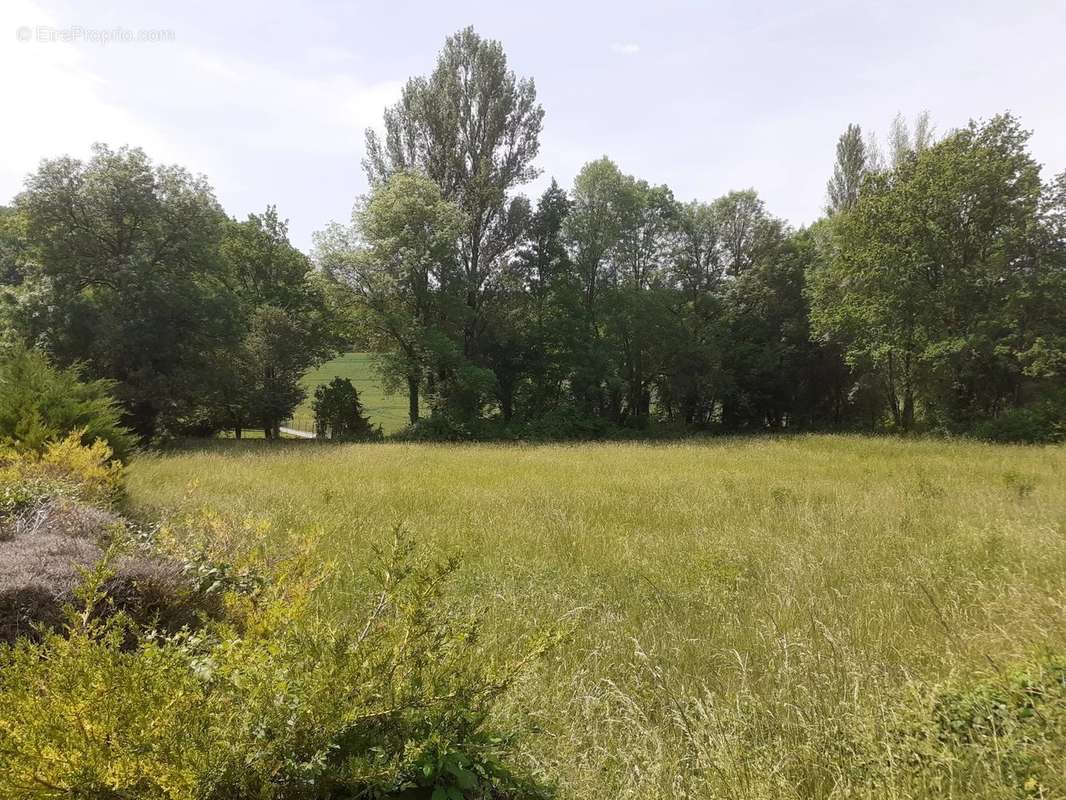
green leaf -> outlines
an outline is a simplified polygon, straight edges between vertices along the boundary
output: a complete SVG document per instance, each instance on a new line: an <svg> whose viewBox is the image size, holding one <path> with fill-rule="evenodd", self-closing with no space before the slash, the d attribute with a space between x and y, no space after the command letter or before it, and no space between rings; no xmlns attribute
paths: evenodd
<svg viewBox="0 0 1066 800"><path fill-rule="evenodd" d="M476 776L468 770L463 768L457 768L451 771L456 779L457 784L461 789L466 790L475 788L477 784Z"/></svg>

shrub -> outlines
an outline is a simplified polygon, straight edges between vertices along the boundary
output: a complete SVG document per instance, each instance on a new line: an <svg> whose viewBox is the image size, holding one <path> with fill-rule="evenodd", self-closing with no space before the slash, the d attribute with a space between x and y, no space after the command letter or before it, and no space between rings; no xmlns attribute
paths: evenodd
<svg viewBox="0 0 1066 800"><path fill-rule="evenodd" d="M469 441L482 438L484 424L461 421L441 412L435 412L428 417L419 419L416 423L405 428L393 437L400 440L456 442Z"/></svg>
<svg viewBox="0 0 1066 800"><path fill-rule="evenodd" d="M592 440L610 437L615 431L613 425L607 419L564 409L548 413L527 423L524 427L522 438L544 440Z"/></svg>
<svg viewBox="0 0 1066 800"><path fill-rule="evenodd" d="M916 784L937 787L944 796L1003 796L1060 797L1066 795L1066 776L1060 767L1066 762L1066 658L1059 654L1044 654L1000 668L988 676L968 676L950 680L917 695L922 702L909 704L906 721L899 726L892 740L897 756L905 755L906 761L900 764Z"/></svg>
<svg viewBox="0 0 1066 800"><path fill-rule="evenodd" d="M97 439L87 446L82 444L86 436L82 430L74 430L58 441L45 443L41 452L10 449L0 449L0 529L20 513L53 498L68 498L108 508L121 492L123 471L121 463L112 459L112 450L103 440Z"/></svg>
<svg viewBox="0 0 1066 800"><path fill-rule="evenodd" d="M640 427L621 427L604 418L559 408L532 419L505 422L500 418L465 421L438 411L393 435L394 439L417 441L437 441L452 442L475 441L554 442L605 440L631 440L639 438L674 439L692 435L692 430L663 424L647 425Z"/></svg>
<svg viewBox="0 0 1066 800"><path fill-rule="evenodd" d="M202 613L219 613L220 605L197 585L182 562L164 557L129 540L127 523L108 509L121 488L122 468L102 439L83 447L79 430L60 441L47 444L44 452L0 452L0 642L10 642L19 637L37 637L42 630L61 626L64 607L72 602L83 572L92 568L114 547L114 570L106 585L110 609L121 609L140 622L174 630L195 624Z"/></svg>
<svg viewBox="0 0 1066 800"><path fill-rule="evenodd" d="M107 567L92 572L81 595L83 612L69 612L67 633L0 649L0 794L6 798L117 797L184 799L325 800L335 798L526 798L542 796L544 791L513 763L514 737L495 732L490 723L492 709L528 661L543 653L551 638L531 642L526 657L494 658L478 642L478 620L447 602L443 589L457 565L427 563L402 536L378 558L374 589L360 618L333 624L316 612L313 600L322 566L299 554L282 569L289 579L263 588L259 596L232 596L231 603L240 625L216 621L198 632L162 637L138 626L122 613L102 620L90 612L106 598Z"/></svg>
<svg viewBox="0 0 1066 800"><path fill-rule="evenodd" d="M112 384L105 381L82 381L78 368L60 369L52 366L41 352L16 347L0 359L0 445L23 452L42 452L48 444L78 431L82 443L88 445L99 439L104 441L118 459L125 460L135 443L132 435L120 425L120 409L110 394Z"/></svg>
<svg viewBox="0 0 1066 800"><path fill-rule="evenodd" d="M329 384L321 385L316 388L312 406L314 411L316 432L319 437L347 441L380 439L382 435L380 428L373 426L364 412L358 393L351 381L346 378L335 377Z"/></svg>
<svg viewBox="0 0 1066 800"><path fill-rule="evenodd" d="M979 438L994 442L1051 443L1062 441L1066 436L1066 421L1061 410L1053 404L1046 403L1013 409L998 417L979 423L975 429L975 435Z"/></svg>

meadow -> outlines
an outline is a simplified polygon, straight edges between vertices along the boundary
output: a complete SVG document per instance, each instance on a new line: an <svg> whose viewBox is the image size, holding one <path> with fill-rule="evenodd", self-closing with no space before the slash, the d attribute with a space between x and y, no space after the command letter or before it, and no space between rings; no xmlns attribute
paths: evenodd
<svg viewBox="0 0 1066 800"><path fill-rule="evenodd" d="M211 442L171 453L139 456L129 469L129 503L138 512L178 514L204 509L256 523L266 549L282 551L290 537L313 535L329 581L321 613L342 615L365 600L365 569L373 547L401 526L432 553L464 558L456 589L459 602L486 608L483 635L502 651L545 627L569 629L569 639L525 676L501 713L530 731L522 747L530 765L557 784L560 798L1060 796L1066 777L1048 754L1063 755L1063 719L1037 709L1043 738L996 727L985 754L969 699L1066 646L1066 449L846 436L698 440L671 444L594 444L541 446L385 444L336 446L311 442Z"/></svg>

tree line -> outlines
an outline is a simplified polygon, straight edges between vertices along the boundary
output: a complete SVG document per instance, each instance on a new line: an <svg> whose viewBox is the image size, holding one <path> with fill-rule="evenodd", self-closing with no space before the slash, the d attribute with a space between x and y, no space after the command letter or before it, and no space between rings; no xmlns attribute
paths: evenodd
<svg viewBox="0 0 1066 800"><path fill-rule="evenodd" d="M132 426L142 435L258 425L272 432L302 398L299 375L344 345L374 351L387 388L407 395L411 425L431 433L511 431L569 435L657 425L720 429L923 429L1038 440L1062 434L1066 394L1066 173L1046 182L1027 148L1028 132L1008 113L936 137L928 116L893 122L885 150L853 124L839 137L824 218L798 231L770 213L754 190L733 191L709 202L681 202L670 189L627 174L606 157L585 165L567 191L554 181L534 203L518 191L535 176L543 114L532 81L513 74L501 45L466 29L447 40L431 75L408 80L397 103L385 111L383 134L368 132L364 165L372 189L357 202L351 221L320 231L310 260L289 244L284 224L273 209L239 223L223 214L205 181L177 168L153 166L141 151L98 148L87 164L67 158L44 162L0 220L0 278L5 284L7 335L116 382Z"/></svg>
<svg viewBox="0 0 1066 800"><path fill-rule="evenodd" d="M209 433L224 428L260 427L271 437L304 396L298 381L308 367L334 353L339 335L328 298L329 289L307 257L289 243L286 224L272 207L241 222L225 215L206 180L177 167L155 166L140 149L96 147L87 163L67 157L44 161L0 219L0 273L3 277L3 339L8 348L35 346L60 365L80 365L87 378L108 379L124 409L123 422L145 440L167 435Z"/></svg>

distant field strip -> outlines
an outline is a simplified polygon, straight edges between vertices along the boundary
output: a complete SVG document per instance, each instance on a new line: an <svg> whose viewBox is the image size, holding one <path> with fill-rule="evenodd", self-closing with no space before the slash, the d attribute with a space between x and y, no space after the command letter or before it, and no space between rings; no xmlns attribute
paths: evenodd
<svg viewBox="0 0 1066 800"><path fill-rule="evenodd" d="M307 373L301 382L309 394L295 411L293 417L286 425L295 431L311 433L314 429L312 403L315 389L336 377L349 378L357 390L366 411L372 422L381 426L384 433L391 433L404 427L407 423L407 397L401 394L386 395L379 378L371 363L371 354L350 352L340 356Z"/></svg>

